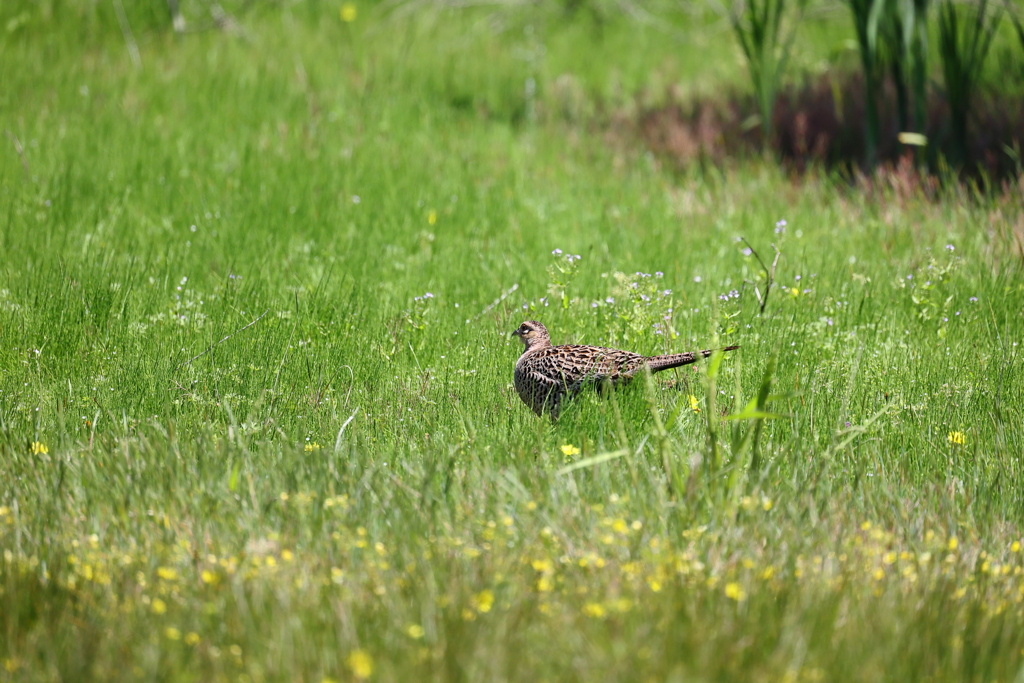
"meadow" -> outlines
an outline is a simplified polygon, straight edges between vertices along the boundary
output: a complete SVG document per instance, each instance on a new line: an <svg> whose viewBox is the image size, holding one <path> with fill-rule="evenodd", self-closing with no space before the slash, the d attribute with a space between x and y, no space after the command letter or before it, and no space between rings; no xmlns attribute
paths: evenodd
<svg viewBox="0 0 1024 683"><path fill-rule="evenodd" d="M681 168L647 151L628 125L638 108L674 83L698 93L745 82L730 28L710 11L681 12L669 26L608 9L573 13L564 7L341 6L312 2L257 4L232 28L179 35L128 2L136 59L113 9L121 3L4 3L0 17L0 401L0 681L779 681L1014 681L1024 675L1024 409L1021 185L985 192L949 181L931 198L887 171L866 182L814 171L797 177L765 157ZM510 384L521 345L510 333L526 318L545 322L556 342L596 343L651 354L740 345L740 351L640 380L608 396L584 395L554 425L527 410ZM823 5L795 45L794 68L849 57L841 6Z"/></svg>

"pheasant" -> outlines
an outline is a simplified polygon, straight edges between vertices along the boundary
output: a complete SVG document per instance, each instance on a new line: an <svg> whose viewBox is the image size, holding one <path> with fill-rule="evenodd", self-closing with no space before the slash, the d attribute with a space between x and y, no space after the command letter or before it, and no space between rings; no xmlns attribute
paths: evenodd
<svg viewBox="0 0 1024 683"><path fill-rule="evenodd" d="M521 399L539 416L548 413L553 421L557 420L563 400L574 396L588 386L599 385L606 380L615 385L624 384L645 367L655 372L693 363L712 354L712 350L653 356L645 356L627 351L587 345L552 345L549 334L544 325L536 321L525 321L512 334L523 342L525 349L515 365L514 386ZM729 346L721 350L726 351L736 350L739 346Z"/></svg>

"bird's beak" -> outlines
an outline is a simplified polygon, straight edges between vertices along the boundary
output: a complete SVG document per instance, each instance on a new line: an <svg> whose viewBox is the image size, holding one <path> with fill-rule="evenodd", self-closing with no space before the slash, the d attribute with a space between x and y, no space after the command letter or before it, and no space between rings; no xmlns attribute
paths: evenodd
<svg viewBox="0 0 1024 683"><path fill-rule="evenodd" d="M521 336L521 335L518 329L516 329L510 334L513 336Z"/></svg>

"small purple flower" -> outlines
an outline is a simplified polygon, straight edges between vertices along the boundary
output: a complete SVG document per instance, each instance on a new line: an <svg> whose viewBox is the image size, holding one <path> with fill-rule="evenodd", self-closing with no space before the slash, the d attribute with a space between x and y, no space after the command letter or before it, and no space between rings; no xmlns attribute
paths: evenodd
<svg viewBox="0 0 1024 683"><path fill-rule="evenodd" d="M591 307L597 309L599 304L597 302L593 302L591 305Z"/></svg>
<svg viewBox="0 0 1024 683"><path fill-rule="evenodd" d="M974 296L970 297L969 301L973 303L978 301L978 297L972 297Z"/></svg>
<svg viewBox="0 0 1024 683"><path fill-rule="evenodd" d="M551 251L552 255L560 255L563 253L561 249L556 248L552 252Z"/></svg>
<svg viewBox="0 0 1024 683"><path fill-rule="evenodd" d="M610 304L614 304L615 302L614 298L612 297L607 297L605 300L606 303Z"/></svg>
<svg viewBox="0 0 1024 683"><path fill-rule="evenodd" d="M654 277L660 278L664 276L664 273L660 271L656 271L654 275L656 276Z"/></svg>
<svg viewBox="0 0 1024 683"><path fill-rule="evenodd" d="M742 250L743 255L748 256L752 255L752 249L748 247Z"/></svg>
<svg viewBox="0 0 1024 683"><path fill-rule="evenodd" d="M954 245L950 244L945 245L945 249L951 252L955 250L955 249Z"/></svg>
<svg viewBox="0 0 1024 683"><path fill-rule="evenodd" d="M912 280L913 276L912 274L908 274L906 277L907 281Z"/></svg>

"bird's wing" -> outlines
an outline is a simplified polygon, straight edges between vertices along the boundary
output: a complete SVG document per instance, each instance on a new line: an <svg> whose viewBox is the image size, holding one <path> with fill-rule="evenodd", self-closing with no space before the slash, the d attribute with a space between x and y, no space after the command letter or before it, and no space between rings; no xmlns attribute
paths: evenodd
<svg viewBox="0 0 1024 683"><path fill-rule="evenodd" d="M606 379L616 380L631 376L644 361L644 357L630 352L607 348L578 345L565 345L552 348L537 360L538 367L546 376L566 385L571 390L578 390L582 384L591 382L598 383Z"/></svg>

